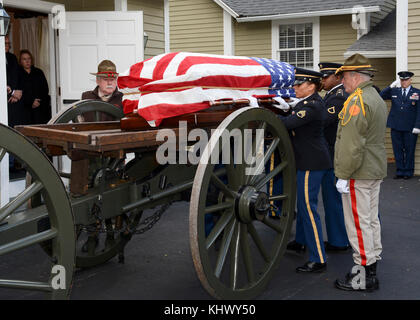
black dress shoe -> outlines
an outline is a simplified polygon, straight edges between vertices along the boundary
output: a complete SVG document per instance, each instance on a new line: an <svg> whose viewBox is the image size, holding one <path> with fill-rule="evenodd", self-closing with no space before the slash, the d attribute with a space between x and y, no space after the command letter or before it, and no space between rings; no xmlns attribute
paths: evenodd
<svg viewBox="0 0 420 320"><path fill-rule="evenodd" d="M361 279L361 273L348 273L344 280L337 279L335 282L335 287L341 290L350 291L364 291L371 292L375 290L379 289L379 282L376 276L376 265L374 266L369 266L365 267L366 272L365 273L365 280ZM369 270L375 268L375 271Z"/></svg>
<svg viewBox="0 0 420 320"><path fill-rule="evenodd" d="M294 241L289 242L287 245L287 250L294 251L298 253L305 252L306 248L305 245L303 245L299 243L294 240Z"/></svg>
<svg viewBox="0 0 420 320"><path fill-rule="evenodd" d="M405 177L402 175L396 175L392 178L395 179L402 179Z"/></svg>
<svg viewBox="0 0 420 320"><path fill-rule="evenodd" d="M326 252L345 252L351 247L349 246L336 246L329 244L326 240L324 243L324 247Z"/></svg>
<svg viewBox="0 0 420 320"><path fill-rule="evenodd" d="M412 178L412 176L404 176L403 178L404 180L408 180Z"/></svg>
<svg viewBox="0 0 420 320"><path fill-rule="evenodd" d="M296 272L301 273L320 273L326 271L326 267L327 267L326 263L319 263L308 261L303 266L296 268Z"/></svg>

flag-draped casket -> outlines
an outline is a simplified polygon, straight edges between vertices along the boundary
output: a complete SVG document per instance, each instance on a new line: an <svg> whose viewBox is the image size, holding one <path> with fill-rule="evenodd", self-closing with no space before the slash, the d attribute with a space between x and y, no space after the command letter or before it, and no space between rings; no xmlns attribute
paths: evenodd
<svg viewBox="0 0 420 320"><path fill-rule="evenodd" d="M130 113L135 110L152 125L158 125L163 119L202 110L209 107L211 102L222 99L249 99L252 104L256 104L256 97L261 96L272 95L284 97L295 96L292 87L294 80L294 67L286 63L271 59L203 54L184 52L175 52L159 55L147 60L132 65L130 69L118 77L118 88L124 93L123 104L125 114Z"/></svg>

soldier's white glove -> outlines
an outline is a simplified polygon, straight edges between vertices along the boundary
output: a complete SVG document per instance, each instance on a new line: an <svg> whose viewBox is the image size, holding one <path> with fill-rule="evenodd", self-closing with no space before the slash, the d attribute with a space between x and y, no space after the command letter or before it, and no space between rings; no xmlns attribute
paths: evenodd
<svg viewBox="0 0 420 320"><path fill-rule="evenodd" d="M288 103L292 109L302 100L298 98L295 98L291 97L289 102Z"/></svg>
<svg viewBox="0 0 420 320"><path fill-rule="evenodd" d="M279 104L277 105L273 105L276 107L284 111L288 111L290 108L289 104L283 99L280 97L274 97L273 100L274 100Z"/></svg>
<svg viewBox="0 0 420 320"><path fill-rule="evenodd" d="M336 182L336 187L339 193L340 192L342 194L347 194L349 193L348 180L346 180L338 179L337 184Z"/></svg>
<svg viewBox="0 0 420 320"><path fill-rule="evenodd" d="M399 88L401 87L401 83L399 78L393 82L390 86L392 88Z"/></svg>
<svg viewBox="0 0 420 320"><path fill-rule="evenodd" d="M418 128L413 128L413 129L412 133L415 134L420 134L420 129Z"/></svg>

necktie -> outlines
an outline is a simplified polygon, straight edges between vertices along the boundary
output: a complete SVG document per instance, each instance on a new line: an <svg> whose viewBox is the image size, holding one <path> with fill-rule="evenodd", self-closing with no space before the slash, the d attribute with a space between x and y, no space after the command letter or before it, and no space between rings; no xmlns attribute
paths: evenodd
<svg viewBox="0 0 420 320"><path fill-rule="evenodd" d="M403 100L407 99L406 98L406 88L404 88L403 91Z"/></svg>

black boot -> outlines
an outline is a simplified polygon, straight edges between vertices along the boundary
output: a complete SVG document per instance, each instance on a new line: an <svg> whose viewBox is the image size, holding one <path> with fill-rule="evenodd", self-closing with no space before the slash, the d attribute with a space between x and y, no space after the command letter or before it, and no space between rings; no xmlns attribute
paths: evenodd
<svg viewBox="0 0 420 320"><path fill-rule="evenodd" d="M335 282L335 287L342 290L351 291L364 291L371 292L375 290L379 289L379 282L376 276L376 263L369 266L358 266L358 268L363 268L355 273L351 272L347 274L344 280L337 279ZM363 280L363 272L365 276Z"/></svg>

